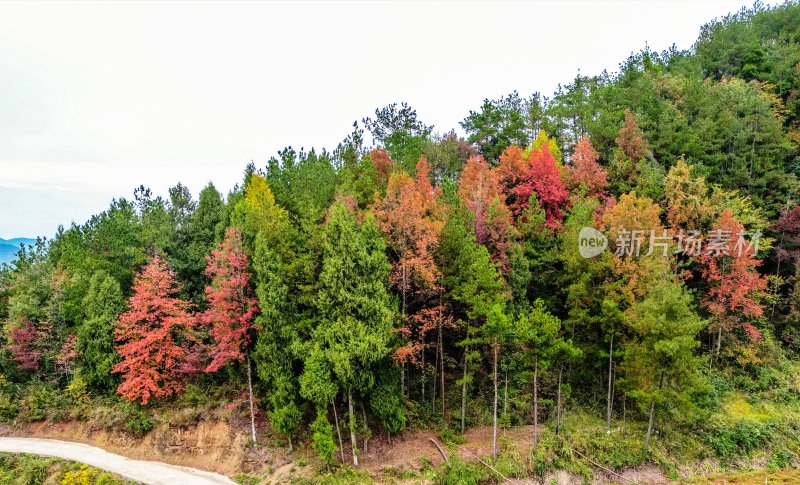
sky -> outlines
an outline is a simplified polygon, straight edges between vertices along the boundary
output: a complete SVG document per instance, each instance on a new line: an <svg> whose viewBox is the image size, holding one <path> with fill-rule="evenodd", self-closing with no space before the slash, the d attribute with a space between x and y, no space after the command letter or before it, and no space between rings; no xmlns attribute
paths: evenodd
<svg viewBox="0 0 800 485"><path fill-rule="evenodd" d="M393 102L409 102L423 121L442 133L452 129L485 98L495 99L517 89L523 97L537 91L547 96L579 74L591 75L614 70L632 53L648 45L653 50L691 48L703 23L751 3L740 1L640 1L620 2L584 1L539 2L321 2L137 2L0 2L0 238L52 236L59 224L81 223L105 209L114 197L132 197L133 189L141 184L162 195L180 180L196 195L210 180L225 194L240 180L247 162L254 161L259 167L284 146L333 149L350 131L352 123Z"/></svg>

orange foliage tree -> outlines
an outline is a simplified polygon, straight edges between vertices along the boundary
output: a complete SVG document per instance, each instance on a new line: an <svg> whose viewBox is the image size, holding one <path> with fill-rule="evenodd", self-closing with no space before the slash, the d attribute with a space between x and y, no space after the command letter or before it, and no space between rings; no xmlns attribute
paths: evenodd
<svg viewBox="0 0 800 485"><path fill-rule="evenodd" d="M605 198L608 181L607 171L598 163L599 156L587 136L585 136L575 145L570 165L566 165L565 176L566 185L568 189L573 190L583 187L587 196L592 197Z"/></svg>
<svg viewBox="0 0 800 485"><path fill-rule="evenodd" d="M439 242L442 222L436 199L441 191L431 185L427 160L423 156L416 165L416 178L411 178L406 172L397 172L390 175L385 198L376 202L374 210L378 224L385 236L389 247L393 254L392 284L400 290L402 315L408 315L410 307L415 309L425 305L427 300L442 291L439 281L441 276L433 257ZM415 361L428 328L419 318L407 319L402 329L409 343L397 350L396 358L401 361Z"/></svg>

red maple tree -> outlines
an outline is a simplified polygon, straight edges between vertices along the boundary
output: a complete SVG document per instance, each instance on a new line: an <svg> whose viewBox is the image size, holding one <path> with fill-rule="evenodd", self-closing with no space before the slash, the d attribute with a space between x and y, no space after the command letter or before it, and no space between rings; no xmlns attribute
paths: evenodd
<svg viewBox="0 0 800 485"><path fill-rule="evenodd" d="M712 316L711 329L719 333L741 328L753 343L761 339L761 332L752 324L753 320L762 316L763 308L761 301L766 289L766 278L756 271L761 262L754 257L755 247L740 244L739 234L743 234L744 228L734 217L731 210L725 209L714 225L709 237L714 237L718 240L714 247L709 246L707 239L705 248L699 256L701 275L710 288L701 302Z"/></svg>
<svg viewBox="0 0 800 485"><path fill-rule="evenodd" d="M770 230L778 235L778 243L776 249L776 253L779 262L783 262L788 261L796 264L800 259L800 204L791 209L781 210L779 219L774 225L770 227Z"/></svg>
<svg viewBox="0 0 800 485"><path fill-rule="evenodd" d="M9 333L9 340L8 349L11 353L17 369L21 371L28 370L37 370L40 363L42 353L38 345L38 332L35 324L29 320L25 320L21 325L13 329Z"/></svg>
<svg viewBox="0 0 800 485"><path fill-rule="evenodd" d="M248 272L249 260L244 250L240 229L230 227L218 248L207 257L206 275L213 281L205 290L208 307L200 319L208 328L214 343L210 351L211 362L205 367L205 372L215 372L229 363L244 360L246 348L253 328L252 324L257 312L256 299L252 296L250 286L250 276Z"/></svg>
<svg viewBox="0 0 800 485"><path fill-rule="evenodd" d="M162 257L154 256L135 278L133 289L134 293L129 300L129 310L120 315L115 327L115 338L118 343L117 348L121 361L114 366L113 371L122 374L123 380L117 390L118 394L131 401L140 401L143 405L153 398L166 397L180 392L183 387L183 377L197 371L196 355L194 351L196 319L189 312L189 303L177 297L178 290L173 272Z"/></svg>
<svg viewBox="0 0 800 485"><path fill-rule="evenodd" d="M517 214L521 213L528 205L531 195L535 194L541 207L545 211L547 225L551 228L560 228L563 217L563 212L569 202L569 194L561 177L559 168L555 159L550 153L549 147L545 144L539 149L532 152L530 158L530 165L526 178L513 189L517 201L511 209Z"/></svg>
<svg viewBox="0 0 800 485"><path fill-rule="evenodd" d="M55 363L58 371L67 376L71 375L75 366L79 356L76 349L77 338L75 334L70 334L65 339L59 352L55 357Z"/></svg>
<svg viewBox="0 0 800 485"><path fill-rule="evenodd" d="M386 150L382 148L371 150L368 155L374 166L382 186L385 186L388 181L390 175L394 168L395 164Z"/></svg>

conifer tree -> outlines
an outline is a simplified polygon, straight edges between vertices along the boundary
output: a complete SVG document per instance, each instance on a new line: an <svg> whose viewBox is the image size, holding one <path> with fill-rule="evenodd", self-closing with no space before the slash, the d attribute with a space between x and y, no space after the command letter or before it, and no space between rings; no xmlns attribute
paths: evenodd
<svg viewBox="0 0 800 485"><path fill-rule="evenodd" d="M251 174L246 183L243 196L232 209L232 223L242 228L242 235L245 247L252 256L253 279L259 312L253 324L257 331L253 355L260 386L267 396L270 422L275 429L289 439L289 446L293 445L291 438L300 422L301 413L297 403L298 383L293 368L299 354L297 326L302 322L302 316L298 314L295 300L290 293L290 281L293 276L292 269L296 263L296 256L292 246L295 240L296 232L290 221L288 212L277 204L271 189L265 178L259 174Z"/></svg>
<svg viewBox="0 0 800 485"><path fill-rule="evenodd" d="M627 316L627 322L637 337L627 344L625 359L622 366L626 376L623 384L628 390L627 394L637 400L640 406L648 415L648 423L644 446L649 445L655 421L655 414L658 408L668 403L672 407L685 408L691 405L690 395L693 391L702 387L702 381L700 371L703 366L703 359L694 353L699 345L696 335L707 325L695 312L691 296L682 285L667 279L651 289L646 298L634 304Z"/></svg>
<svg viewBox="0 0 800 485"><path fill-rule="evenodd" d="M462 378L459 382L462 388L461 417L461 430L465 432L467 391L472 379L472 365L479 357L475 346L490 343L493 357L493 379L496 383L496 363L499 351L499 346L508 333L508 321L504 311L507 298L502 279L495 263L492 262L485 247L478 245L470 226L469 212L460 203L451 189L446 195L448 202L446 222L442 232L440 256L444 284L454 302L458 304L464 319L465 335L460 344L464 349L462 365ZM495 407L495 428L496 426L496 405Z"/></svg>
<svg viewBox="0 0 800 485"><path fill-rule="evenodd" d="M547 311L542 300L536 299L530 311L521 315L515 325L515 337L524 346L525 352L533 367L533 409L534 429L533 446L535 454L538 447L539 389L539 376L541 371L546 370L557 356L577 356L578 350L572 346L571 341L565 341L560 334L561 322L558 318Z"/></svg>
<svg viewBox="0 0 800 485"><path fill-rule="evenodd" d="M340 201L332 207L326 226L322 271L320 275L317 300L319 320L311 336L311 350L329 371L338 388L344 393L348 406L348 417L354 466L358 466L358 451L356 440L355 392L365 397L374 384L374 367L390 355L390 341L395 313L394 303L387 289L390 266L385 254L385 246L379 230L371 216L360 227L355 216ZM308 387L317 387L309 382Z"/></svg>
<svg viewBox="0 0 800 485"><path fill-rule="evenodd" d="M116 381L111 371L119 358L115 349L114 334L114 323L118 316L124 309L124 299L118 282L111 276L104 271L99 270L92 276L87 294L83 300L85 319L77 329L76 338L76 348L79 358L79 374L89 387L98 390L112 389Z"/></svg>

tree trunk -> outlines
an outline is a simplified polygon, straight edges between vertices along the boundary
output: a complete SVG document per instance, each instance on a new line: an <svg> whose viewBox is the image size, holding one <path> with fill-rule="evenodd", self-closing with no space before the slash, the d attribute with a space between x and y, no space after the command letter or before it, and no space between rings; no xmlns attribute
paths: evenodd
<svg viewBox="0 0 800 485"><path fill-rule="evenodd" d="M257 445L257 440L255 423L254 410L254 403L253 392L252 379L251 362L249 356L247 358L247 372L248 384L249 402L249 406L251 426L251 435L254 447L258 446ZM291 446L291 440L290 443L290 451L292 451Z"/></svg>
<svg viewBox="0 0 800 485"><path fill-rule="evenodd" d="M348 401L349 419L349 423L351 443L353 462L354 467L359 467L357 445L355 429L355 418L353 402L351 389L348 389Z"/></svg>
<svg viewBox="0 0 800 485"><path fill-rule="evenodd" d="M612 331L610 342L609 354L608 369L608 377L607 400L607 428L609 432L611 429L611 421L613 402L613 392L612 388L613 384L612 370L613 364L613 347L614 335Z"/></svg>
<svg viewBox="0 0 800 485"><path fill-rule="evenodd" d="M622 401L623 409L623 436L627 436L626 429L626 396L624 392L623 395L623 403Z"/></svg>
<svg viewBox="0 0 800 485"><path fill-rule="evenodd" d="M559 436L561 422L562 412L562 404L561 400L562 396L562 390L561 388L562 384L562 380L563 366L559 366L558 384L557 393L556 425L555 434Z"/></svg>
<svg viewBox="0 0 800 485"><path fill-rule="evenodd" d="M407 302L406 295L406 289L407 285L405 260L403 260L402 269L402 306L401 311L404 316L406 313Z"/></svg>
<svg viewBox="0 0 800 485"><path fill-rule="evenodd" d="M508 415L508 370L505 371L504 388L503 413L504 420ZM503 436L506 437L506 429L509 424L504 422L503 432Z"/></svg>
<svg viewBox="0 0 800 485"><path fill-rule="evenodd" d="M405 261L403 258L402 269L402 300L401 313L404 318L406 314L406 272ZM401 395L406 395L405 377L406 371L405 360L401 364ZM403 320L403 324L405 325L405 320Z"/></svg>
<svg viewBox="0 0 800 485"><path fill-rule="evenodd" d="M401 395L405 396L406 395L405 376L405 370L406 366L405 365L405 361L401 362Z"/></svg>
<svg viewBox="0 0 800 485"><path fill-rule="evenodd" d="M538 377L538 360L534 360L534 386L533 390L534 400L533 404L534 406L533 412L534 424L534 444L533 442L534 454L537 454L538 442Z"/></svg>
<svg viewBox="0 0 800 485"><path fill-rule="evenodd" d="M648 425L646 436L645 445L647 447L649 446L650 438L652 433L654 421L654 417L655 405L656 403L654 398L651 402L651 408L650 406ZM664 380L664 372L661 373L660 381L658 389L660 390L662 388Z"/></svg>
<svg viewBox="0 0 800 485"><path fill-rule="evenodd" d="M468 365L467 360L469 351L469 347L466 345L464 353L463 371L462 388L461 417L461 434L465 433L465 419L467 396L467 367Z"/></svg>
<svg viewBox="0 0 800 485"><path fill-rule="evenodd" d="M351 389L348 389L348 394L347 398L348 402L348 423L350 434L351 446L353 461L353 466L358 468L358 455L356 433L355 431L356 421L353 402Z"/></svg>
<svg viewBox="0 0 800 485"><path fill-rule="evenodd" d="M364 453L368 453L368 440L370 436L370 431L368 426L367 417L364 405L362 404L362 412L365 430L363 442L364 442L363 449Z"/></svg>
<svg viewBox="0 0 800 485"><path fill-rule="evenodd" d="M780 274L781 262L782 258L778 257L776 264L776 274L775 272L776 279ZM778 298L775 298L772 303L771 308L771 317L769 318L774 318L775 311L775 307L778 300ZM780 241L779 247L783 245L784 233L782 232L780 237Z"/></svg>
<svg viewBox="0 0 800 485"><path fill-rule="evenodd" d="M425 376L426 372L425 357L425 340L423 335L421 345L421 402L425 403Z"/></svg>
<svg viewBox="0 0 800 485"><path fill-rule="evenodd" d="M435 413L436 409L437 381L439 369L439 351L438 346L439 344L437 339L435 355L435 360L434 373L432 381L432 390L431 409L432 413Z"/></svg>
<svg viewBox="0 0 800 485"><path fill-rule="evenodd" d="M647 430L646 434L645 447L648 447L649 445L651 435L653 426L654 413L655 405L655 400L652 400L649 412L649 417Z"/></svg>
<svg viewBox="0 0 800 485"><path fill-rule="evenodd" d="M345 461L343 445L343 441L340 428L335 400L335 397L332 404L336 427L339 445L342 464L344 464Z"/></svg>
<svg viewBox="0 0 800 485"><path fill-rule="evenodd" d="M440 321L438 325L438 347L440 367L440 386L441 408L441 414L443 421L445 418L445 382L444 369L443 346L442 326Z"/></svg>
<svg viewBox="0 0 800 485"><path fill-rule="evenodd" d="M493 460L497 460L497 421L498 399L498 384L497 380L498 374L497 370L498 352L498 345L496 337L493 344L493 386L494 390L493 409L493 424L492 447Z"/></svg>

